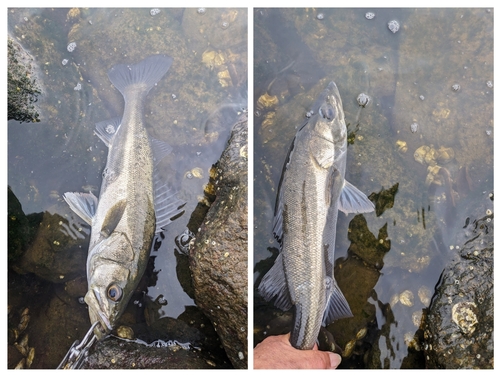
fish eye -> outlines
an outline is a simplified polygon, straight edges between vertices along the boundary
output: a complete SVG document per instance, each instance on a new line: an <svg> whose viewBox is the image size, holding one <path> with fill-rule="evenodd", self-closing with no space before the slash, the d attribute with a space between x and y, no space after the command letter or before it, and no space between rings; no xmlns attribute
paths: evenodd
<svg viewBox="0 0 500 375"><path fill-rule="evenodd" d="M121 298L123 293L121 288L117 285L115 284L113 284L109 286L107 290L107 295L110 300L114 302L118 302Z"/></svg>
<svg viewBox="0 0 500 375"><path fill-rule="evenodd" d="M319 111L321 116L325 119L329 120L329 121L333 120L336 115L335 109L329 104L326 104L321 107Z"/></svg>

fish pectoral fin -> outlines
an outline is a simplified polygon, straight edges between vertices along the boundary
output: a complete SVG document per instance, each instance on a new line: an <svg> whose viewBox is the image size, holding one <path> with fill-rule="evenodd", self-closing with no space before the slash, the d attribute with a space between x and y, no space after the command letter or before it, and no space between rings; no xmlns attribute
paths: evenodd
<svg viewBox="0 0 500 375"><path fill-rule="evenodd" d="M104 237L108 237L113 232L123 216L126 206L126 200L120 200L114 205L108 211L103 222L100 232Z"/></svg>
<svg viewBox="0 0 500 375"><path fill-rule="evenodd" d="M269 301L276 296L277 297L274 303L276 307L284 311L289 310L292 306L283 266L282 254L280 253L276 259L274 264L262 279L259 285L258 290L261 296L267 301Z"/></svg>
<svg viewBox="0 0 500 375"><path fill-rule="evenodd" d="M333 289L329 298L327 302L326 308L323 316L323 320L322 325L325 326L338 319L352 317L353 315L351 311L348 303L338 286L335 280L333 284Z"/></svg>
<svg viewBox="0 0 500 375"><path fill-rule="evenodd" d="M102 121L96 124L95 133L105 144L109 148L112 143L114 135L116 134L121 124L121 118L116 117L105 121Z"/></svg>
<svg viewBox="0 0 500 375"><path fill-rule="evenodd" d="M96 212L98 201L97 197L92 194L92 192L88 193L78 193L68 192L63 195L64 199L68 204L73 211L84 220L87 224L92 225L92 219Z"/></svg>
<svg viewBox="0 0 500 375"><path fill-rule="evenodd" d="M339 210L347 214L350 213L365 213L374 211L375 207L373 203L369 200L367 196L353 185L346 180L344 182L344 186L340 195L339 202Z"/></svg>
<svg viewBox="0 0 500 375"><path fill-rule="evenodd" d="M167 186L161 179L155 171L153 178L154 188L154 206L156 218L156 227L155 234L162 232L164 228L174 220L177 217L184 213L182 209L186 203L178 198L177 197L177 193Z"/></svg>
<svg viewBox="0 0 500 375"><path fill-rule="evenodd" d="M172 152L172 147L167 143L163 141L153 138L152 137L151 142L152 146L153 158L155 165L159 163L162 159Z"/></svg>

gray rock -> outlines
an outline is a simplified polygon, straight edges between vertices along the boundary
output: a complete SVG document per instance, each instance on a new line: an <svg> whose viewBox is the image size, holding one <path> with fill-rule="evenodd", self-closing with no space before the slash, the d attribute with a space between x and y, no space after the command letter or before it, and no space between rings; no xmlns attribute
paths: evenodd
<svg viewBox="0 0 500 375"><path fill-rule="evenodd" d="M247 368L247 297L248 293L247 278L247 235L248 231L247 218L247 176L248 172L247 155L247 115L245 114L234 126L229 142L221 157L212 170L215 175L211 181L216 197L204 220L190 249L190 267L192 273L196 304L212 322L232 363L235 368Z"/></svg>
<svg viewBox="0 0 500 375"><path fill-rule="evenodd" d="M97 344L95 349L85 361L83 367L86 369L122 369L126 368L131 369L209 369L217 367L215 363L205 352L191 349L185 349L177 345L165 347L149 347L126 341L115 338L110 338L102 342Z"/></svg>
<svg viewBox="0 0 500 375"><path fill-rule="evenodd" d="M424 349L427 368L493 368L494 355L493 350L493 217L491 210L493 205L489 198L483 198L482 202L472 205L473 209L465 212L476 212L467 218L465 227L457 234L455 244L460 245L458 249L450 250L455 252L453 259L445 268L425 320L424 335Z"/></svg>
<svg viewBox="0 0 500 375"><path fill-rule="evenodd" d="M35 63L33 57L27 52L22 47L17 41L9 36L8 39L8 120L12 119L22 122L39 122L39 116L38 109L35 105L38 99L38 95L41 94L41 89L37 82L35 70Z"/></svg>

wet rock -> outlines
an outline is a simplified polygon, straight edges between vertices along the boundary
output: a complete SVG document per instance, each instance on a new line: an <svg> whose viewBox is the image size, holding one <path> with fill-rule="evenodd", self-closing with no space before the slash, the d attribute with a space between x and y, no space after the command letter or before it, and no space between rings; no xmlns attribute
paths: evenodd
<svg viewBox="0 0 500 375"><path fill-rule="evenodd" d="M370 200L375 203L375 211L377 216L381 215L388 209L393 208L394 204L395 197L398 191L399 183L397 183L388 189L383 189L378 193L372 193L369 197Z"/></svg>
<svg viewBox="0 0 500 375"><path fill-rule="evenodd" d="M201 332L197 328L192 327L182 320L168 317L164 317L156 321L148 327L149 337L149 341L159 340L157 339L166 340L174 338L178 341L183 343L188 342L195 346L199 346L204 338ZM136 327L136 334L140 332Z"/></svg>
<svg viewBox="0 0 500 375"><path fill-rule="evenodd" d="M190 263L197 306L207 315L212 322L233 365L237 368L247 368L247 225L247 118L245 114L234 127L227 147L215 167L216 174L212 177L216 198L205 218L190 249Z"/></svg>
<svg viewBox="0 0 500 375"><path fill-rule="evenodd" d="M9 187L8 199L9 205L8 213L9 253L9 266L19 274L33 273L43 279L56 283L65 282L85 274L86 254L86 249L83 238L72 237L60 229L68 227L68 220L57 214L52 215L48 212L30 214L26 216L23 211L20 203Z"/></svg>
<svg viewBox="0 0 500 375"><path fill-rule="evenodd" d="M391 240L388 239L387 230L387 224L386 224L380 228L377 237L368 229L367 222L363 215L356 215L349 224L348 238L352 242L348 250L360 258L369 265L379 269L383 267L383 259L385 255L391 248Z"/></svg>
<svg viewBox="0 0 500 375"><path fill-rule="evenodd" d="M40 122L38 110L34 104L38 99L38 95L42 93L34 75L34 70L31 64L34 62L33 58L23 49L19 43L9 37L8 40L8 120L13 119L22 122Z"/></svg>
<svg viewBox="0 0 500 375"><path fill-rule="evenodd" d="M23 212L21 204L18 199L12 191L10 187L8 187L8 259L9 263L18 260L22 255L27 245L33 234L33 232L27 217Z"/></svg>
<svg viewBox="0 0 500 375"><path fill-rule="evenodd" d="M88 369L121 369L125 368L134 369L210 369L215 368L216 364L212 358L200 351L193 349L185 349L178 345L163 347L150 347L114 338L109 338L102 342L97 343L95 348L84 362L83 368Z"/></svg>
<svg viewBox="0 0 500 375"><path fill-rule="evenodd" d="M483 201L470 206L476 207L476 215L472 215L467 218L465 227L458 234L455 239L457 245L461 245L457 251L455 247L452 261L445 268L425 320L424 343L427 368L493 368L493 219L491 215L484 216L485 206L492 206L488 198L483 197Z"/></svg>
<svg viewBox="0 0 500 375"><path fill-rule="evenodd" d="M9 271L8 297L9 309L9 329L15 328L20 332L19 340L25 335L29 335L29 350L26 357L25 369L31 360L31 368L35 369L48 368L56 368L67 352L72 343L76 340L81 340L89 327L88 314L86 307L78 302L78 298L74 294L77 289L81 290L82 288L75 285L67 289L73 289L70 294L66 289L66 284L52 284L37 277L33 274L20 275ZM18 351L14 346L9 345L8 350L8 368L13 368L19 361L15 361ZM23 332L19 331L19 323L23 322L23 312L29 308L29 321ZM29 354L30 348L35 348L34 358ZM86 290L86 279L82 280L83 290ZM70 321L72 329L68 330L63 328L69 326Z"/></svg>
<svg viewBox="0 0 500 375"><path fill-rule="evenodd" d="M35 215L38 219L38 223L34 237L27 248L22 257L16 264L10 266L19 273L24 273L31 272L44 279L52 282L59 283L74 279L85 274L85 269L88 246L83 238L73 238L61 230L63 224L67 225L68 221L60 215L46 212L39 214L31 214L30 216Z"/></svg>
<svg viewBox="0 0 500 375"><path fill-rule="evenodd" d="M356 215L349 224L349 230L348 237L351 242L346 260L339 259L335 265L334 274L339 286L347 300L354 316L350 318L337 320L328 326L328 330L332 333L335 340L347 353L353 350L359 331L373 325L376 319L376 310L374 304L370 302L370 297L374 297L373 290L381 275L380 269L384 266L384 258L390 248L390 240L386 240L387 236L387 224L381 227L375 236L368 228L366 218L362 215ZM348 360L342 363L348 368L353 365Z"/></svg>

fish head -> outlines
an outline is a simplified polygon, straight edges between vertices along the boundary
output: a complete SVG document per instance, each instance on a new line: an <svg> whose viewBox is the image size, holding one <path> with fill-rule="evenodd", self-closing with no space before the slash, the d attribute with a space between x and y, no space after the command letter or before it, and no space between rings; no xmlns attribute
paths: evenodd
<svg viewBox="0 0 500 375"><path fill-rule="evenodd" d="M310 128L312 131L312 135L310 143L310 149L312 154L320 167L324 168L328 168L335 162L344 157L347 147L347 132L341 98L336 84L332 81L320 95L314 105L314 108L317 108L315 116L310 121Z"/></svg>
<svg viewBox="0 0 500 375"><path fill-rule="evenodd" d="M338 89L335 83L332 81L322 93L315 104L319 106L318 113L318 119L315 128L317 132L327 139L335 143L342 142L346 137L347 133L342 103Z"/></svg>
<svg viewBox="0 0 500 375"><path fill-rule="evenodd" d="M131 262L127 255L132 253L132 248L126 236L120 233L113 233L111 236L97 244L93 250L95 254L90 261L88 273L88 291L85 297L85 301L88 306L91 323L99 322L94 331L98 339L100 340L107 336L114 327L125 309L139 281L135 275L134 268L130 266Z"/></svg>

